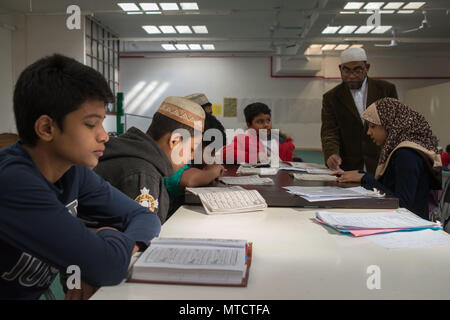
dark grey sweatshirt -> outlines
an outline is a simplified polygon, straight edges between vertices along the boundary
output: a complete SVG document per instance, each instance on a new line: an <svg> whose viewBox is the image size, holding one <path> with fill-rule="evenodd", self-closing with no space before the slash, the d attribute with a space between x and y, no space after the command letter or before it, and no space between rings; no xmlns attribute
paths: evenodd
<svg viewBox="0 0 450 320"><path fill-rule="evenodd" d="M163 182L163 177L173 175L173 169L169 160L165 154L157 145L153 138L133 126L126 132L118 137L111 138L106 144L105 152L94 171L124 193L142 205L148 207L151 212L156 212L162 223L166 222L169 205L169 196Z"/></svg>

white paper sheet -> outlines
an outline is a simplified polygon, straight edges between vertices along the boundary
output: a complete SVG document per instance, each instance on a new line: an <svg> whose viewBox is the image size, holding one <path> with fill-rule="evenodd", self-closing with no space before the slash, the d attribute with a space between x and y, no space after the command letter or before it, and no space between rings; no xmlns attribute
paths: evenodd
<svg viewBox="0 0 450 320"><path fill-rule="evenodd" d="M399 232L394 232L390 233L367 236L365 238L383 247L391 249L408 248L420 248L425 247L446 246L450 246L450 236L442 231L439 231L427 229L426 230Z"/></svg>
<svg viewBox="0 0 450 320"><path fill-rule="evenodd" d="M232 177L228 176L220 177L219 180L226 184L233 185L273 185L274 181L270 178L264 178L260 177L257 175L253 175L251 176Z"/></svg>

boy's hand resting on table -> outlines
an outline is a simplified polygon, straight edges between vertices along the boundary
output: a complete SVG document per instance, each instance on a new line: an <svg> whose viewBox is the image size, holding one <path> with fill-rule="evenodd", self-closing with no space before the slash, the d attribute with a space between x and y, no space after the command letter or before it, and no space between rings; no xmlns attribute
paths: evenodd
<svg viewBox="0 0 450 320"><path fill-rule="evenodd" d="M224 175L225 172L227 171L223 165L215 164L211 164L213 165L209 165L205 166L204 170L211 172L215 176L213 177L217 178Z"/></svg>

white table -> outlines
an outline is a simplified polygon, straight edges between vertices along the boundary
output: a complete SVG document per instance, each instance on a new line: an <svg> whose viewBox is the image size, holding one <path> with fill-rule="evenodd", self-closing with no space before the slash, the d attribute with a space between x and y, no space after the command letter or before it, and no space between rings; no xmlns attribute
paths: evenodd
<svg viewBox="0 0 450 320"><path fill-rule="evenodd" d="M245 239L253 242L253 257L248 286L245 288L124 283L117 286L100 288L91 299L199 299L203 300L218 299L246 300L257 299L450 299L450 246L409 249L387 249L373 243L367 239L348 236L339 233L312 220L315 214L315 210L296 208L268 208L264 211L249 213L222 215L206 215L203 208L198 206L183 206L162 226L161 237L200 237ZM381 289L368 290L367 281L371 275L367 273L368 266L377 265L381 272ZM365 210L335 209L336 212L363 211L372 212L377 210Z"/></svg>

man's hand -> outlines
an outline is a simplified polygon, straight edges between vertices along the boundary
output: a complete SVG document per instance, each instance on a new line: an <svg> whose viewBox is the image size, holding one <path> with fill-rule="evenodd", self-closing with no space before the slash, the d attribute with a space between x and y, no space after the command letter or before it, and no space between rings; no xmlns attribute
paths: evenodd
<svg viewBox="0 0 450 320"><path fill-rule="evenodd" d="M328 167L332 170L336 171L340 170L340 165L342 164L342 160L340 156L337 154L333 154L328 158L326 162Z"/></svg>
<svg viewBox="0 0 450 320"><path fill-rule="evenodd" d="M65 300L87 300L99 289L88 284L83 281L81 281L81 288L79 289L71 289L67 291L65 298Z"/></svg>
<svg viewBox="0 0 450 320"><path fill-rule="evenodd" d="M336 182L353 182L360 183L362 178L364 175L364 173L360 173L356 170L353 171L337 172L330 174L337 176Z"/></svg>

